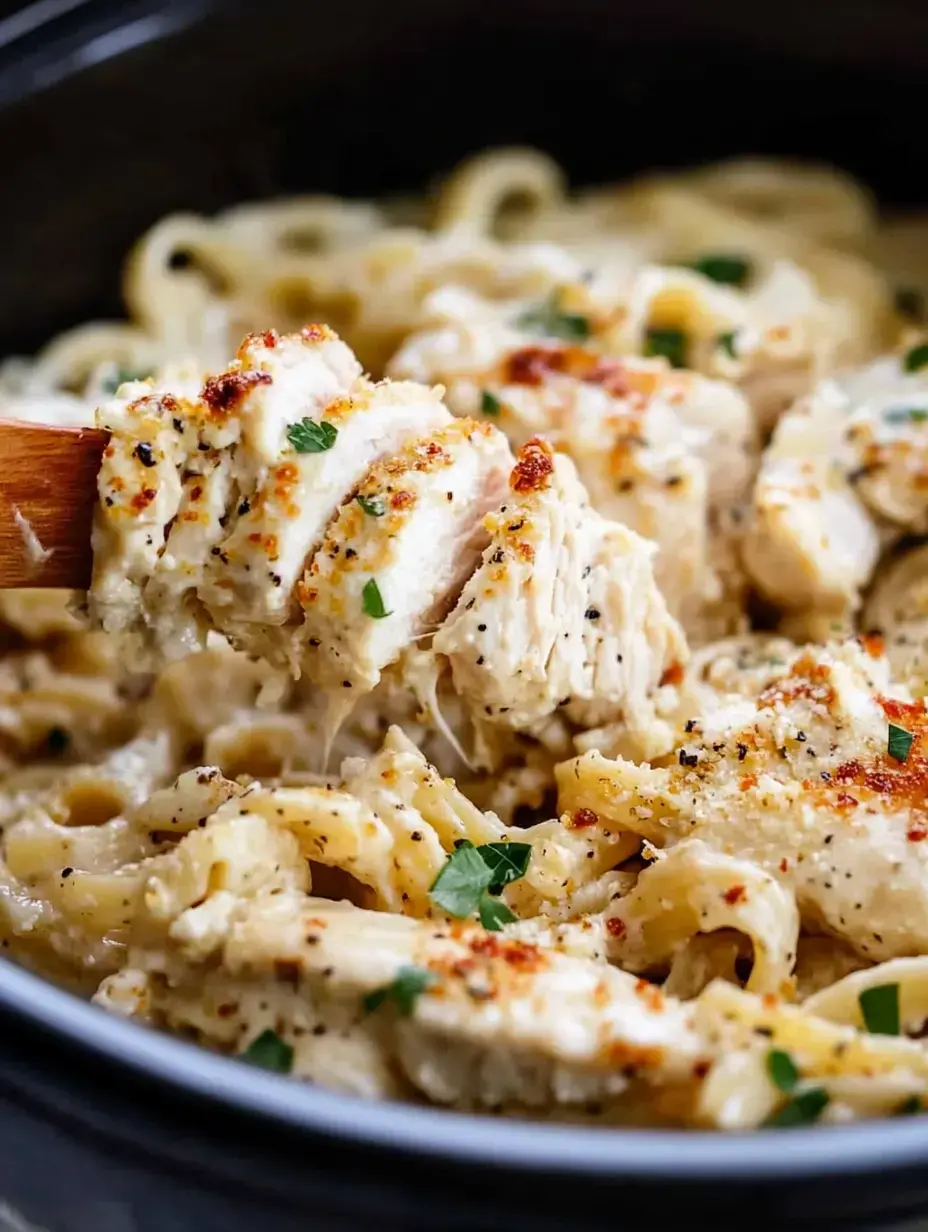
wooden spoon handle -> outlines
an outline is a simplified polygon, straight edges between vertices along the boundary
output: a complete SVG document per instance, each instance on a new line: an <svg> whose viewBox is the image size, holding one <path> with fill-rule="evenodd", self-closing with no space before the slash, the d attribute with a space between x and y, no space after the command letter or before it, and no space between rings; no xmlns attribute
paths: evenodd
<svg viewBox="0 0 928 1232"><path fill-rule="evenodd" d="M97 476L109 433L96 429L54 427L0 419L0 588L33 587L86 589L90 582L92 563L90 536L93 512L97 497Z"/></svg>

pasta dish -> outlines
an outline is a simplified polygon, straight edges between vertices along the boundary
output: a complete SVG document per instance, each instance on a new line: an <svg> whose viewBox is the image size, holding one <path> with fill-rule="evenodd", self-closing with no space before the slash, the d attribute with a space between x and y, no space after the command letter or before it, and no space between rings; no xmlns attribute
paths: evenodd
<svg viewBox="0 0 928 1232"><path fill-rule="evenodd" d="M7 956L123 1015L274 1071L359 1095L560 1121L737 1130L921 1113L928 1098L928 340L924 220L881 217L867 191L839 171L749 159L577 193L545 154L509 148L471 158L427 196L370 203L308 196L162 220L140 240L125 264L126 322L90 322L0 367L0 417L108 429L93 532L94 574L88 594L35 589L0 592L0 937Z"/></svg>

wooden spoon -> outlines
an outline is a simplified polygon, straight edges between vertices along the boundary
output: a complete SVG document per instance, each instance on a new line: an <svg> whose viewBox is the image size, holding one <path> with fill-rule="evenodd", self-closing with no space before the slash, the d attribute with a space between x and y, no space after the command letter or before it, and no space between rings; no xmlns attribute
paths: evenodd
<svg viewBox="0 0 928 1232"><path fill-rule="evenodd" d="M89 586L92 566L91 525L97 494L97 476L109 434L101 429L57 427L0 419L0 589L27 587L83 589Z"/></svg>

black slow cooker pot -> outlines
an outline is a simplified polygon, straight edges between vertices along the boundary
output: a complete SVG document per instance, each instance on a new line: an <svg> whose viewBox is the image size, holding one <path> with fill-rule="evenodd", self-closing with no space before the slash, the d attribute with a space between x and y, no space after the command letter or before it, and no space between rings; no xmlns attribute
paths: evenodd
<svg viewBox="0 0 928 1232"><path fill-rule="evenodd" d="M0 354L33 349L55 332L84 319L119 315L119 259L141 231L171 209L213 210L234 202L291 190L370 194L419 186L469 152L490 144L534 143L553 152L581 182L742 153L825 157L861 176L893 204L928 203L922 134L928 45L928 6L921 0L783 0L775 6L721 0L391 0L151 3L44 0L19 10L0 2ZM832 1226L928 1227L928 1118L738 1136L563 1128L365 1102L286 1081L113 1018L0 960L0 1229L4 1232L194 1232L503 1229L507 1232L650 1227L668 1222Z"/></svg>

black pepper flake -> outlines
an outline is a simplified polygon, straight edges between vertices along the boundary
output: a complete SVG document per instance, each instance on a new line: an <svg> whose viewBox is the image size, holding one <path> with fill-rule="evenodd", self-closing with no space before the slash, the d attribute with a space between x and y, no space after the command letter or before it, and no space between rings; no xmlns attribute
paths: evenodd
<svg viewBox="0 0 928 1232"><path fill-rule="evenodd" d="M503 548L498 548L490 559L490 563L497 564L503 563L504 555Z"/></svg>
<svg viewBox="0 0 928 1232"><path fill-rule="evenodd" d="M342 687L347 688L352 688L352 682L343 679L342 683Z"/></svg>
<svg viewBox="0 0 928 1232"><path fill-rule="evenodd" d="M826 845L830 844L833 840L833 834L829 834L825 836L823 841Z"/></svg>
<svg viewBox="0 0 928 1232"><path fill-rule="evenodd" d="M416 830L411 833L410 837L412 841L417 842L422 841L422 832Z"/></svg>
<svg viewBox="0 0 928 1232"><path fill-rule="evenodd" d="M690 719L686 721L684 729L687 734L692 733L695 729L698 722L694 719Z"/></svg>
<svg viewBox="0 0 928 1232"><path fill-rule="evenodd" d="M820 776L823 781L830 782L832 777L830 773L826 771L822 771Z"/></svg>
<svg viewBox="0 0 928 1232"><path fill-rule="evenodd" d="M806 742L807 738L805 731L799 731L796 736L797 741L801 743Z"/></svg>
<svg viewBox="0 0 928 1232"><path fill-rule="evenodd" d="M176 417L172 419L172 424L175 430L179 433L183 433L183 422L178 418Z"/></svg>
<svg viewBox="0 0 928 1232"><path fill-rule="evenodd" d="M217 557L220 555L221 549L217 546L211 547L211 556Z"/></svg>
<svg viewBox="0 0 928 1232"><path fill-rule="evenodd" d="M111 508L114 502L111 497L107 496L104 500L105 505Z"/></svg>
<svg viewBox="0 0 928 1232"><path fill-rule="evenodd" d="M345 555L346 559L352 559L356 557L357 553L355 549L348 547L350 548L346 548Z"/></svg>
<svg viewBox="0 0 928 1232"><path fill-rule="evenodd" d="M737 743L737 753L739 762L743 762L748 754L748 747L742 743Z"/></svg>
<svg viewBox="0 0 928 1232"><path fill-rule="evenodd" d="M682 476L677 475L671 476L665 481L667 487L674 487L680 485L683 481Z"/></svg>
<svg viewBox="0 0 928 1232"><path fill-rule="evenodd" d="M487 629L487 625L484 623L480 623L477 627L479 632L485 632Z"/></svg>
<svg viewBox="0 0 928 1232"><path fill-rule="evenodd" d="M472 609L475 603L475 599L471 598L473 599L469 600L465 607L465 610L469 610Z"/></svg>
<svg viewBox="0 0 928 1232"><path fill-rule="evenodd" d="M698 763L699 758L697 753L691 754L687 754L684 749L679 751L679 765L687 767L695 767Z"/></svg>
<svg viewBox="0 0 928 1232"><path fill-rule="evenodd" d="M282 579L280 575L269 570L269 576L272 582L275 587L279 587L282 583Z"/></svg>
<svg viewBox="0 0 928 1232"><path fill-rule="evenodd" d="M134 454L143 465L147 468L151 468L157 465L150 443L145 442L140 442L134 449Z"/></svg>
<svg viewBox="0 0 928 1232"><path fill-rule="evenodd" d="M482 654L477 658L476 663L478 666L482 666L485 662L485 658Z"/></svg>
<svg viewBox="0 0 928 1232"><path fill-rule="evenodd" d="M218 523L221 528L225 529L228 523L229 515L227 514L222 514L218 519Z"/></svg>
<svg viewBox="0 0 928 1232"><path fill-rule="evenodd" d="M62 879L66 879L72 875L74 871L73 867L68 866L62 869L60 874Z"/></svg>
<svg viewBox="0 0 928 1232"><path fill-rule="evenodd" d="M312 1034L315 1036L324 1036L327 1032L327 1028L325 1024L319 1023L312 1028Z"/></svg>
<svg viewBox="0 0 928 1232"><path fill-rule="evenodd" d="M446 500L450 503L453 499L453 493L449 491L449 492L446 493Z"/></svg>
<svg viewBox="0 0 928 1232"><path fill-rule="evenodd" d="M592 621L598 620L602 613L597 609L593 608L589 608L584 612L585 619Z"/></svg>
<svg viewBox="0 0 928 1232"><path fill-rule="evenodd" d="M210 447L207 443L200 441L197 446L199 452L204 452L209 451Z"/></svg>
<svg viewBox="0 0 928 1232"><path fill-rule="evenodd" d="M243 516L249 512L251 508L249 499L247 497L241 501L237 509L237 513L239 516Z"/></svg>

